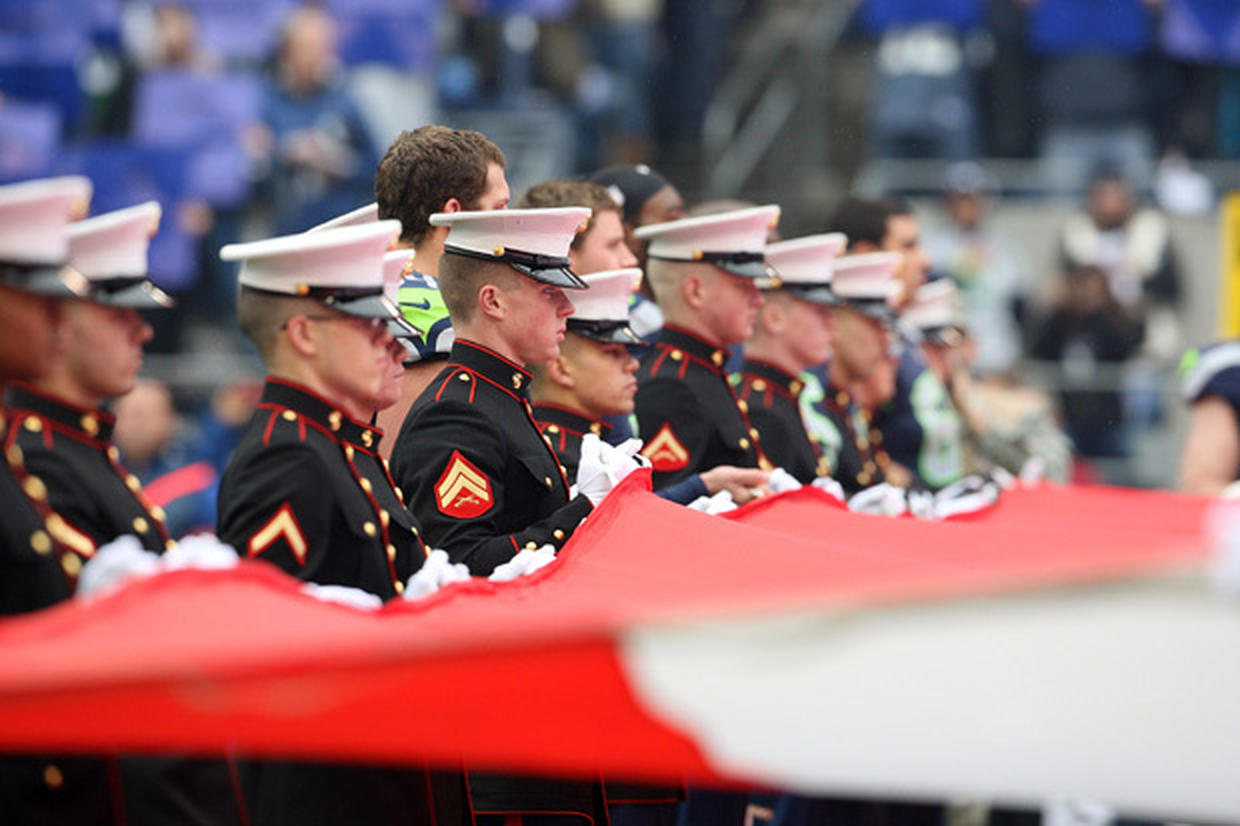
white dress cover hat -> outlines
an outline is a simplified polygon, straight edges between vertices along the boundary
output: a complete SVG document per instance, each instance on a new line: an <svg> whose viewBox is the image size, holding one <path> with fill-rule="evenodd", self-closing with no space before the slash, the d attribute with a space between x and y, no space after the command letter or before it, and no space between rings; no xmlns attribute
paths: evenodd
<svg viewBox="0 0 1240 826"><path fill-rule="evenodd" d="M568 253L574 236L585 227L591 215L591 209L583 207L552 208L434 213L429 220L430 225L450 227L450 231L445 245L445 253L505 263L527 276L541 282L565 288L584 289L585 283L571 269Z"/></svg>

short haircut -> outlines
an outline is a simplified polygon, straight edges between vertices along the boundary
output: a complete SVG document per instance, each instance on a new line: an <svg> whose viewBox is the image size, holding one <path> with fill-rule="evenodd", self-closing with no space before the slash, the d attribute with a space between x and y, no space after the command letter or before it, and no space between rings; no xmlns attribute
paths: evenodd
<svg viewBox="0 0 1240 826"><path fill-rule="evenodd" d="M570 246L579 250L585 238L593 228L595 217L602 211L614 211L620 216L621 207L605 187L593 183L568 179L553 179L535 185L525 192L515 206L519 208L546 208L580 206L589 207L592 213L585 230L575 235Z"/></svg>
<svg viewBox="0 0 1240 826"><path fill-rule="evenodd" d="M378 167L375 178L375 188L379 219L399 219L402 225L401 240L417 245L430 233L429 216L440 211L448 200L456 198L466 210L475 209L486 188L488 165L493 163L503 168L506 162L502 150L480 132L469 130L457 130L437 125L426 125L411 131L403 131L390 146Z"/></svg>
<svg viewBox="0 0 1240 826"><path fill-rule="evenodd" d="M252 290L242 285L239 291L237 301L237 315L240 329L254 344L264 362L270 362L274 354L280 331L291 317L306 312L312 300L295 296L273 295Z"/></svg>
<svg viewBox="0 0 1240 826"><path fill-rule="evenodd" d="M474 258L447 252L440 263L439 287L453 325L457 326L471 321L477 308L477 299L480 289L487 284L493 284L504 290L509 290L517 286L518 280L525 277L505 263Z"/></svg>
<svg viewBox="0 0 1240 826"><path fill-rule="evenodd" d="M859 243L867 242L880 248L888 231L888 220L896 216L913 214L911 206L903 198L895 197L868 199L855 196L848 196L837 207L828 225L828 231L845 233L848 240L848 249L852 250Z"/></svg>
<svg viewBox="0 0 1240 826"><path fill-rule="evenodd" d="M686 268L693 265L685 262L671 261L651 258L646 262L646 280L656 301L661 304L665 304L670 300L680 301L676 293L683 281Z"/></svg>

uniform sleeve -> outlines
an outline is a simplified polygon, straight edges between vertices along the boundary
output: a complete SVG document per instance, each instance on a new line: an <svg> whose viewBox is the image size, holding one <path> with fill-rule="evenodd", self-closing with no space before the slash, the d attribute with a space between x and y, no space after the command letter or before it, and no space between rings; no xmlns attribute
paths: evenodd
<svg viewBox="0 0 1240 826"><path fill-rule="evenodd" d="M328 471L311 446L298 443L274 446L260 452L244 465L230 468L221 485L218 532L220 538L233 546L243 558L258 557L303 580L331 584L320 576L330 547L336 510L330 487L323 481Z"/></svg>
<svg viewBox="0 0 1240 826"><path fill-rule="evenodd" d="M654 491L659 497L686 506L702 496L707 496L709 492L700 474L695 474L680 481Z"/></svg>
<svg viewBox="0 0 1240 826"><path fill-rule="evenodd" d="M1240 365L1234 365L1218 371L1207 378L1191 400L1196 401L1207 396L1217 396L1235 405L1240 403Z"/></svg>
<svg viewBox="0 0 1240 826"><path fill-rule="evenodd" d="M683 382L657 378L641 383L635 397L635 407L639 435L645 443L641 452L653 463L653 488L659 489L689 477L705 469L704 465L712 434L711 419L701 410L697 399Z"/></svg>
<svg viewBox="0 0 1240 826"><path fill-rule="evenodd" d="M502 515L511 512L511 492L504 489L507 463L520 460L509 456L506 444L494 428L494 424L469 404L445 401L424 409L410 427L403 432L394 450L392 469L396 482L402 489L407 507L416 515L428 546L445 550L452 561L466 564L474 576L487 576L499 565L511 560L520 549L550 544L559 549L593 507L587 497L579 495L545 517L510 533L500 521Z"/></svg>

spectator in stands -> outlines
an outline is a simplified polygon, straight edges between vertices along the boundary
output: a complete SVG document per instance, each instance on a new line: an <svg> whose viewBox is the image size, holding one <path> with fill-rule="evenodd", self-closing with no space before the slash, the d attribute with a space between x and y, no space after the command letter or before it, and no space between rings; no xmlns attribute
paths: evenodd
<svg viewBox="0 0 1240 826"><path fill-rule="evenodd" d="M861 6L861 22L879 42L875 52L876 81L871 116L877 155L888 158L947 158L962 160L975 156L979 145L973 71L964 42L981 27L983 9L980 0L868 0Z"/></svg>
<svg viewBox="0 0 1240 826"><path fill-rule="evenodd" d="M1104 368L1120 366L1137 352L1142 338L1142 324L1113 296L1106 272L1097 266L1081 265L1068 271L1055 304L1048 315L1037 327L1038 333L1030 348L1035 358L1057 362L1060 372L1060 397L1067 429L1079 454L1087 458L1124 458L1130 453L1116 374Z"/></svg>
<svg viewBox="0 0 1240 826"><path fill-rule="evenodd" d="M198 20L193 8L174 2L167 2L147 10L149 14L140 16L131 27L141 34L128 38L126 53L100 59L110 64L115 61L114 71L97 73L102 80L92 91L92 107L88 129L92 134L123 137L129 134L135 93L139 78L145 72L164 70L179 70L193 72L215 72L221 68L220 61L200 47L198 36ZM139 16L140 9L134 9L132 13Z"/></svg>
<svg viewBox="0 0 1240 826"><path fill-rule="evenodd" d="M1062 189L1075 189L1093 167L1105 159L1116 163L1130 178L1147 179L1154 155L1154 141L1148 126L1151 104L1143 60L1149 52L1153 31L1150 3L1139 0L1020 0L1030 7L1029 35L1032 50L1042 61L1037 94L1042 125L1041 151L1050 181Z"/></svg>
<svg viewBox="0 0 1240 826"><path fill-rule="evenodd" d="M1117 171L1103 167L1091 183L1085 211L1069 216L1061 231L1058 244L1062 266L1066 271L1095 266L1105 275L1112 298L1131 315L1145 323L1145 354L1170 364L1182 350L1177 312L1182 296L1181 278L1167 219L1153 208L1139 208L1131 186Z"/></svg>
<svg viewBox="0 0 1240 826"><path fill-rule="evenodd" d="M1010 371L1022 354L1022 327L1025 317L1027 294L1032 280L1023 249L987 219L986 172L978 165L967 162L950 166L945 178L943 208L944 219L926 233L925 246L934 272L950 277L959 288L966 302L969 328L977 346L977 357L972 367L980 374L992 374Z"/></svg>
<svg viewBox="0 0 1240 826"><path fill-rule="evenodd" d="M293 13L285 25L277 53L274 74L268 87L264 118L270 132L271 146L268 182L275 212L276 234L301 232L372 199L371 180L378 158L357 105L337 75L336 24L323 10L306 6Z"/></svg>
<svg viewBox="0 0 1240 826"><path fill-rule="evenodd" d="M1208 0L1165 0L1160 35L1160 46L1166 59L1164 63L1166 86L1159 109L1164 150L1181 152L1190 158L1216 157L1219 149L1219 108L1224 66L1240 64L1240 4Z"/></svg>
<svg viewBox="0 0 1240 826"><path fill-rule="evenodd" d="M589 177L589 181L607 188L622 209L621 214L628 244L640 266L644 267L646 260L646 244L635 237L634 232L637 228L650 224L663 223L685 217L685 203L678 189L659 173L644 164L609 167L598 171Z"/></svg>
<svg viewBox="0 0 1240 826"><path fill-rule="evenodd" d="M143 379L138 382L130 393L118 399L113 407L116 419L114 439L126 468L138 477L148 498L153 505L163 508L169 533L175 537L197 532L212 532L215 526L215 503L218 484L218 469L204 457L196 440L190 438L174 406L171 394L165 385L155 380Z"/></svg>

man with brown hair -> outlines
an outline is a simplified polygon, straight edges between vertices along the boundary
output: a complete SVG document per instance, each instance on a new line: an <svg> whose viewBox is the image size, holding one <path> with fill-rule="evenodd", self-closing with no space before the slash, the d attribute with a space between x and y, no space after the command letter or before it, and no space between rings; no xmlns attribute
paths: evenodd
<svg viewBox="0 0 1240 826"><path fill-rule="evenodd" d="M400 244L417 249L419 272L436 277L448 229L430 225L431 214L502 209L508 205L509 189L505 176L505 158L500 148L478 131L456 130L437 125L426 125L414 130L402 132L392 144L378 166L375 178L375 190L379 219L395 218L401 222Z"/></svg>
<svg viewBox="0 0 1240 826"><path fill-rule="evenodd" d="M637 266L637 260L626 242L626 233L621 218L621 207L608 191L599 185L588 182L565 179L554 179L532 186L517 203L518 208L543 208L577 206L589 207L593 212L585 228L575 236L570 246L569 256L574 272L580 275Z"/></svg>
<svg viewBox="0 0 1240 826"><path fill-rule="evenodd" d="M375 177L376 203L367 220L396 218L402 225L398 246L417 249L413 268L405 274L397 294L402 315L423 333L410 340L414 350L406 359L400 401L380 413L375 424L388 433L397 432L411 404L437 372L451 348L455 332L439 291L439 266L449 228L430 225L431 214L504 209L509 202L509 189L504 175L505 159L501 149L479 132L428 125L398 135L382 160ZM389 441L383 450L386 458L393 446Z"/></svg>

